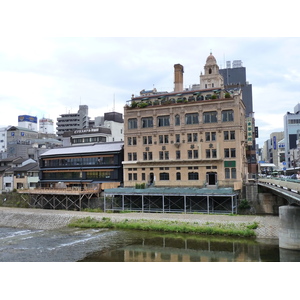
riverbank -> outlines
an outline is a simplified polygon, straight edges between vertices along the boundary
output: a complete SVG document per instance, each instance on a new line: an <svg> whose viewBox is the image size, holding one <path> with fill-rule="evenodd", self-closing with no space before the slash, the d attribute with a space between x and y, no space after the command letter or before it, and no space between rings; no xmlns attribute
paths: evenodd
<svg viewBox="0 0 300 300"><path fill-rule="evenodd" d="M6 227L25 228L49 230L67 227L74 218L78 219L83 218L90 217L100 221L104 218L110 218L113 222L117 222L126 220L156 220L175 221L205 224L209 222L226 224L230 223L239 224L249 224L258 223L258 228L254 230L257 238L263 238L278 239L279 231L279 217L275 216L238 215L218 215L196 214L155 213L101 213L74 211L58 210L33 209L5 207L0 207L0 227Z"/></svg>

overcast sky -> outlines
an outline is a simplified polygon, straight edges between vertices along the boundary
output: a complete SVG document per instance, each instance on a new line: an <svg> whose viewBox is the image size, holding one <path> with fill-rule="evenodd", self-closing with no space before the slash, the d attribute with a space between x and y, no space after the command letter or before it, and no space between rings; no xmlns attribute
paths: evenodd
<svg viewBox="0 0 300 300"><path fill-rule="evenodd" d="M259 138L257 142L261 145L269 137L272 132L283 131L283 116L288 110L292 113L300 98L300 38L254 37L210 37L207 31L203 37L179 37L172 32L171 37L165 37L165 31L159 30L163 37L135 37L137 31L123 36L124 32L118 35L114 30L110 37L90 37L94 32L88 36L74 37L74 31L68 36L48 37L41 35L19 35L17 31L24 32L24 23L19 21L18 26L13 28L13 33L2 36L0 43L0 108L0 126L17 125L19 115L28 115L51 118L55 121L60 114L78 111L79 105L88 105L91 119L113 110L123 113L123 107L133 94L138 95L141 90L155 88L160 91L174 91L174 64L181 63L184 67L184 88L199 82L199 74L203 72L207 56L212 52L220 68L224 67L227 60L241 60L246 68L248 82L252 84L253 102L256 124L259 128ZM137 21L130 24L130 28L141 25L140 13L126 16ZM151 17L152 22L158 22L163 15L159 14L157 18ZM33 22L28 25L30 29L40 27ZM78 24L85 24L78 16ZM241 20L241 16L235 18L236 23ZM184 23L188 23L189 18L184 17ZM182 15L173 18L182 20ZM179 33L184 36L181 26ZM236 25L236 31L241 28ZM188 27L185 32L190 32ZM196 36L195 31L191 34Z"/></svg>

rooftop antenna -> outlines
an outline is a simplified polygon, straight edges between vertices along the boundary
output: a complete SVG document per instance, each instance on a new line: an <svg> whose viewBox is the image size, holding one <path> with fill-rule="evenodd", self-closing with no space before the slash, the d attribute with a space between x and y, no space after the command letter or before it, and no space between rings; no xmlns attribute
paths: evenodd
<svg viewBox="0 0 300 300"><path fill-rule="evenodd" d="M113 96L113 112L115 112L115 93Z"/></svg>

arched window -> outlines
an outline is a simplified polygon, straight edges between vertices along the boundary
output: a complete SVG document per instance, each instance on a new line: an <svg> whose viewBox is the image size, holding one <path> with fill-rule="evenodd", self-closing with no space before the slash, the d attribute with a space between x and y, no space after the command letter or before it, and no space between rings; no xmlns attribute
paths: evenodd
<svg viewBox="0 0 300 300"><path fill-rule="evenodd" d="M175 115L175 126L179 126L180 124L180 115L176 114L178 115Z"/></svg>

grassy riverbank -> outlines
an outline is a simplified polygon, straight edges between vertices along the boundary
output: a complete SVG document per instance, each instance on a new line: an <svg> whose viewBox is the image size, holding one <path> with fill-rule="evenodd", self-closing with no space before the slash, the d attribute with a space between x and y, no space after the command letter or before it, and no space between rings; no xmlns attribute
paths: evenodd
<svg viewBox="0 0 300 300"><path fill-rule="evenodd" d="M100 220L90 217L75 219L69 224L70 227L87 228L103 228L126 229L136 230L153 231L175 233L187 233L211 235L224 235L229 236L252 237L256 236L254 229L258 228L258 223L254 222L250 224L242 223L237 224L235 223L222 223L208 222L201 224L197 222L191 223L187 222L175 221L153 220L147 220L143 219L137 220L130 220L126 219L122 221L112 221L110 218L104 217Z"/></svg>

